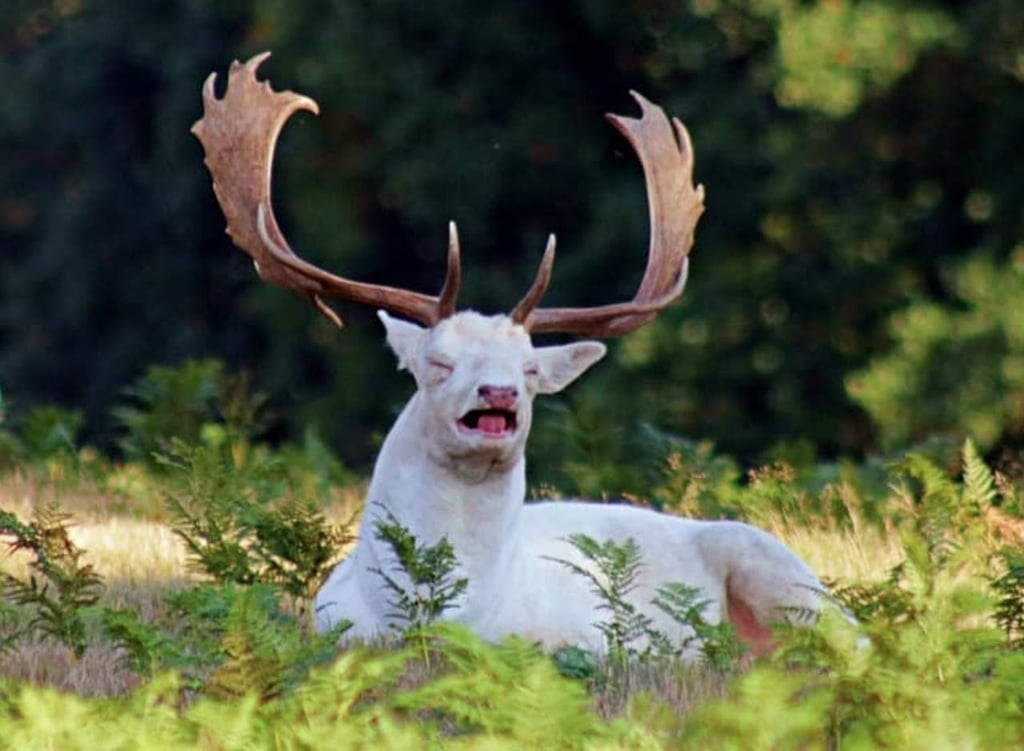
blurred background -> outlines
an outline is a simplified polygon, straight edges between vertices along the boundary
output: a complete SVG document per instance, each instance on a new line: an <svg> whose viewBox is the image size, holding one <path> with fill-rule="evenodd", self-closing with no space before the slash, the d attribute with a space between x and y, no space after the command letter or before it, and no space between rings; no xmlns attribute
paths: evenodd
<svg viewBox="0 0 1024 751"><path fill-rule="evenodd" d="M699 226L687 294L652 325L612 344L610 357L563 396L540 404L531 457L540 480L577 461L636 462L669 441L714 447L748 465L780 457L812 460L870 456L934 436L972 436L989 455L1019 449L1024 433L1024 8L1020 0L822 0L574 0L411 3L392 0L5 0L0 6L0 382L10 421L45 403L68 409L80 438L115 452L131 450L118 440L139 401L199 400L226 373L246 372L252 389L267 394L266 437L281 442L314 432L351 467L364 469L413 384L396 370L372 311L341 306L346 328L337 332L296 295L263 284L228 238L191 125L201 115L200 86L208 74L265 49L274 51L262 74L321 103L322 116L300 115L286 127L275 165L275 205L293 247L311 261L348 276L436 293L444 272L447 220L460 225L465 275L461 303L490 313L510 309L531 280L548 232L558 233L560 253L546 304L588 305L630 298L643 270L648 234L642 171L626 143L603 121L604 112L635 113L628 91L635 88L685 121L692 135L708 208ZM602 490L627 493L629 480L595 478Z"/></svg>

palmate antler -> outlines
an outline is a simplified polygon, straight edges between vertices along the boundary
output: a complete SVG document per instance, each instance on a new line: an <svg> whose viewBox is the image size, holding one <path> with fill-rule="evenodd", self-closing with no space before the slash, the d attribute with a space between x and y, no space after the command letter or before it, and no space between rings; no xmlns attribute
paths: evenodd
<svg viewBox="0 0 1024 751"><path fill-rule="evenodd" d="M271 54L266 51L243 64L232 62L224 99L217 99L214 92L216 73L211 73L203 87L204 116L191 128L203 145L215 192L227 221L227 231L234 243L252 257L261 278L307 295L319 311L340 327L342 321L321 299L326 297L371 305L431 326L453 313L460 280L459 244L455 226L451 223L447 275L441 294L437 297L381 285L365 284L334 275L299 258L291 249L280 230L271 206L271 178L273 157L278 136L288 118L299 109L318 114L318 106L313 100L290 91L274 92L267 82L258 83L255 76L259 65Z"/></svg>
<svg viewBox="0 0 1024 751"><path fill-rule="evenodd" d="M261 278L305 294L326 317L341 326L340 318L323 301L323 297L371 305L430 326L454 313L461 272L457 231L451 222L447 272L442 291L437 297L391 287L357 282L330 273L299 258L288 245L277 224L271 204L271 170L276 141L286 121L298 109L318 113L315 101L289 91L273 92L267 82L256 82L256 70L270 53L263 53L242 64L234 62L230 68L225 96L219 100L214 93L215 73L208 76L203 88L204 115L191 129L202 143L218 200L227 220L227 230L233 241L253 258ZM692 186L692 150L686 128L677 120L670 122L662 110L634 92L642 111L640 120L612 115L608 118L632 144L644 167L650 207L651 237L647 268L635 297L631 302L588 308L536 308L550 280L554 258L555 238L551 237L533 285L509 316L534 333L561 332L600 336L619 336L642 326L682 294L695 227L703 209L703 188Z"/></svg>
<svg viewBox="0 0 1024 751"><path fill-rule="evenodd" d="M682 296L688 273L688 254L693 245L695 229L704 208L704 187L692 185L693 151L687 129L677 118L669 120L662 109L635 92L630 92L641 108L641 118L637 119L611 114L606 117L628 140L640 158L644 170L649 203L651 236L646 269L634 299L630 302L587 308L568 308L534 309L548 284L554 259L554 237L550 239L535 280L529 291L510 316L533 333L558 332L607 337L623 335L651 321L655 314Z"/></svg>

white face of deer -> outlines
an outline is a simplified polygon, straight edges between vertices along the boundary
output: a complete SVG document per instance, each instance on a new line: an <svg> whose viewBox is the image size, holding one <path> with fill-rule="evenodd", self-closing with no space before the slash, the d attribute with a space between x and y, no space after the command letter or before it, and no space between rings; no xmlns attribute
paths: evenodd
<svg viewBox="0 0 1024 751"><path fill-rule="evenodd" d="M503 315L485 316L472 312L459 312L429 329L394 318L382 311L377 314L385 325L388 343L398 357L399 366L412 372L426 410L424 445L433 461L478 472L483 467L502 469L512 466L523 454L532 419L532 401L537 394L550 394L562 390L605 354L606 348L602 343L587 341L557 346L535 347L525 329Z"/></svg>

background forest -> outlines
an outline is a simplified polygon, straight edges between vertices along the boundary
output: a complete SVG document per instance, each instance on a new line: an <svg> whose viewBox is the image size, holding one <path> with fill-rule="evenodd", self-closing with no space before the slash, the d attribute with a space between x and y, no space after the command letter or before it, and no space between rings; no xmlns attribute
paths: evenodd
<svg viewBox="0 0 1024 751"><path fill-rule="evenodd" d="M686 121L696 146L698 179L708 190L687 295L653 325L615 344L609 362L543 411L534 438L535 481L553 479L579 455L618 462L669 436L708 441L745 463L870 455L935 435L970 435L989 456L1019 446L1024 430L1024 9L1020 1L566 0L479 3L370 0L8 0L0 5L0 388L15 424L35 405L57 403L82 415L68 421L84 440L113 449L132 413L125 400L172 399L146 369L211 356L249 374L254 388L270 395L272 441L314 430L352 467L364 468L411 383L395 370L371 311L345 308L346 330L337 333L297 297L258 282L246 257L229 243L191 125L201 115L200 85L208 74L264 49L274 50L264 75L320 101L322 117L299 116L285 131L276 166L276 208L296 249L315 262L349 276L434 292L442 277L448 219L460 224L467 278L461 303L494 312L510 308L528 284L549 231L561 240L550 304L588 304L630 297L643 267L647 216L641 171L622 139L601 120L606 111L634 113L628 90L637 89ZM219 370L207 363L174 397L201 402ZM627 491L628 479L594 479L604 494Z"/></svg>

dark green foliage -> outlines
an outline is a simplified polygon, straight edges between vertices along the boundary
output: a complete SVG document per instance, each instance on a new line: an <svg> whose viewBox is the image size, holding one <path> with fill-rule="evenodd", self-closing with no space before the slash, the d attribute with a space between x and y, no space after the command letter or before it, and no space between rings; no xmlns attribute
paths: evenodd
<svg viewBox="0 0 1024 751"><path fill-rule="evenodd" d="M310 634L291 617L281 611L278 591L265 583L237 590L224 620L220 651L224 657L204 685L204 691L213 696L233 699L256 694L263 702L293 690L313 667L330 662L336 655L338 638L351 625L343 622L325 634Z"/></svg>
<svg viewBox="0 0 1024 751"><path fill-rule="evenodd" d="M179 671L193 690L201 691L212 673L229 659L225 644L229 618L234 613L245 614L245 608L235 607L249 588L223 583L202 583L186 589L168 592L165 597L171 619L176 626L173 634L169 634L169 649L158 652L160 669L173 669ZM283 620L297 628L297 621L283 617L276 602L272 608L274 612L273 624L268 617L256 625L266 632ZM264 596L260 601L268 603ZM236 618L236 627L241 622ZM236 639L243 638L236 633Z"/></svg>
<svg viewBox="0 0 1024 751"><path fill-rule="evenodd" d="M65 410L58 407L42 406L31 409L24 417L19 431L25 450L29 457L38 460L58 455L73 455L78 447L79 436L83 425L83 416L80 412Z"/></svg>
<svg viewBox="0 0 1024 751"><path fill-rule="evenodd" d="M67 524L70 518L55 506L48 506L37 511L32 521L24 522L11 512L0 510L0 536L10 553L25 553L28 557L28 575L24 578L0 571L3 598L28 614L24 627L64 644L79 658L85 650L87 643L86 609L98 601L102 588L102 580L91 565L82 561L83 553L69 538Z"/></svg>
<svg viewBox="0 0 1024 751"><path fill-rule="evenodd" d="M71 487L100 477L107 468L108 460L94 450L79 443L83 424L83 416L80 412L52 406L37 406L20 415L11 433L0 429L0 468L21 470L46 481L62 486Z"/></svg>
<svg viewBox="0 0 1024 751"><path fill-rule="evenodd" d="M549 304L587 304L627 298L641 273L647 222L641 177L626 145L600 119L604 111L629 111L628 89L640 90L689 123L697 153L696 177L709 188L687 296L652 325L614 346L610 362L574 389L573 404L585 417L574 464L536 462L537 480L623 495L658 467L643 460L607 477L640 442L636 425L709 440L747 465L762 461L778 443L802 439L825 455L864 454L880 443L891 449L933 431L974 435L982 450L1019 439L1020 342L1021 134L1024 130L1019 47L1024 11L1010 0L805 3L789 0L653 3L636 0L408 4L303 0L289 3L188 0L7 1L0 10L0 153L7 155L0 166L0 379L19 412L46 401L73 405L85 415L84 438L95 443L116 439L106 421L122 385L141 376L147 365L218 355L250 366L264 389L288 399L278 436L313 426L348 460L365 463L409 383L394 373L370 311L344 310L349 326L338 336L293 295L263 287L228 241L190 125L200 114L199 89L207 74L264 48L276 53L265 69L277 86L309 93L321 101L323 118L299 117L284 132L275 180L278 215L300 253L351 276L433 292L443 272L446 219L461 223L467 277L463 303L508 310L527 285L547 232L558 232L561 247Z"/></svg>
<svg viewBox="0 0 1024 751"><path fill-rule="evenodd" d="M5 591L6 585L0 591L0 656L15 648L20 635L19 614L19 608L8 601Z"/></svg>
<svg viewBox="0 0 1024 751"><path fill-rule="evenodd" d="M125 659L130 670L139 675L152 676L157 670L173 666L182 670L184 659L179 647L169 634L150 624L145 623L135 611L124 609L98 608L98 615L101 629L106 636L125 651Z"/></svg>
<svg viewBox="0 0 1024 751"><path fill-rule="evenodd" d="M376 520L375 536L390 547L397 561L390 573L378 567L370 570L380 577L393 596L389 603L395 610L389 615L404 633L416 634L441 617L444 611L454 606L468 586L468 579L455 576L457 561L454 551L447 538L443 538L433 545L422 543L387 510L384 519Z"/></svg>
<svg viewBox="0 0 1024 751"><path fill-rule="evenodd" d="M938 302L915 298L889 321L893 349L872 359L868 367L847 379L852 397L870 413L884 446L897 447L939 431L959 437L971 436L986 452L1001 441L1021 442L1020 396L1024 387L1024 373L1020 366L1024 342L1019 322L1024 314L1024 270L1017 255L1000 264L980 252L978 257L949 269L947 276L953 300Z"/></svg>
<svg viewBox="0 0 1024 751"><path fill-rule="evenodd" d="M210 359L201 361L190 360L177 367L150 367L145 376L124 392L129 402L114 409L113 414L122 433L118 443L126 458L138 461L151 462L158 451L167 451L173 438L189 444L198 444L202 439L227 440L235 442L245 442L257 437L263 425L262 409L265 401L264 395L251 392L247 375L229 375L221 361Z"/></svg>
<svg viewBox="0 0 1024 751"><path fill-rule="evenodd" d="M1009 640L1019 649L1024 648L1024 547L1000 551L999 558L1004 571L992 581L992 586L997 596L997 600L993 616L995 621L1004 632Z"/></svg>
<svg viewBox="0 0 1024 751"><path fill-rule="evenodd" d="M570 645L558 648L551 655L554 664L560 674L566 677L591 681L598 679L600 666L593 652L577 646Z"/></svg>

